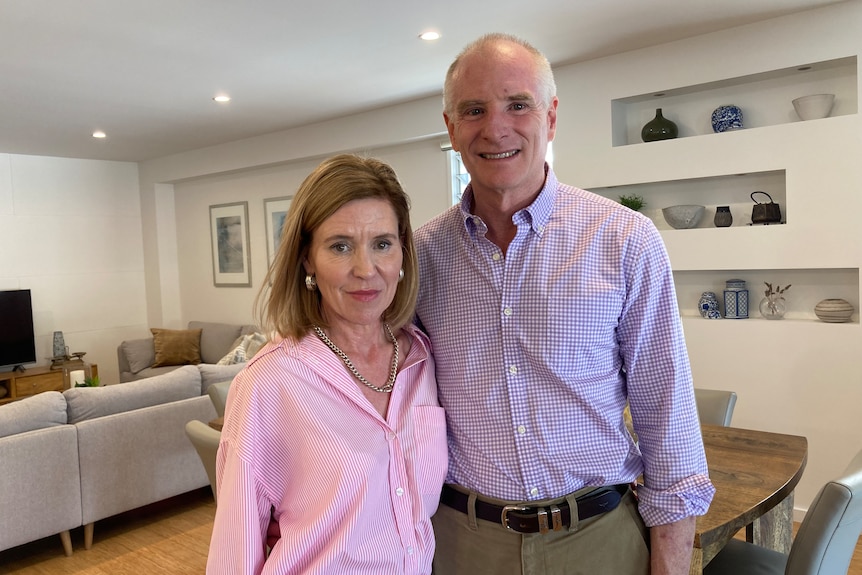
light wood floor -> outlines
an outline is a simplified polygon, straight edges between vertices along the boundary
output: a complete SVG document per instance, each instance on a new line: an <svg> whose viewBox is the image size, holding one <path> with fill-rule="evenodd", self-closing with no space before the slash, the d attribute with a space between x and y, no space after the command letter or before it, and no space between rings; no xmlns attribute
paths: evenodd
<svg viewBox="0 0 862 575"><path fill-rule="evenodd" d="M7 575L141 575L199 575L204 573L215 508L209 487L132 512L98 522L95 527L94 544L90 550L83 550L83 527L72 531L74 550L72 557L64 557L59 535L0 552L0 573ZM848 575L862 575L862 540L859 541Z"/></svg>

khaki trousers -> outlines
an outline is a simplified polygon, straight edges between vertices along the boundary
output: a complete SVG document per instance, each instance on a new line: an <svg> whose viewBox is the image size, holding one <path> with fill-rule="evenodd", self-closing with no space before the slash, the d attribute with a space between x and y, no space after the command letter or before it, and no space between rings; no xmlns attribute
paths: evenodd
<svg viewBox="0 0 862 575"><path fill-rule="evenodd" d="M500 524L477 519L473 506L467 515L442 504L432 519L436 540L436 548L433 573L439 575L649 575L649 534L638 512L634 495L629 491L614 510L574 524L569 529L545 534L522 534L506 529ZM566 497L572 510L576 508L575 498L594 489L586 488ZM504 503L483 497L483 500L500 504ZM531 505L540 506L548 502L532 502Z"/></svg>

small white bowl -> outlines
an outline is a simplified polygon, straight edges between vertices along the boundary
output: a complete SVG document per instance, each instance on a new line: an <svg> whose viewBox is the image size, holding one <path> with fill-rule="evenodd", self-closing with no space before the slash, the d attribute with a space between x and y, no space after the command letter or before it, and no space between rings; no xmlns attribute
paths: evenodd
<svg viewBox="0 0 862 575"><path fill-rule="evenodd" d="M675 229L689 229L697 226L704 213L705 207L701 205L677 205L668 207L662 209L662 213L666 222Z"/></svg>
<svg viewBox="0 0 862 575"><path fill-rule="evenodd" d="M832 109L834 102L834 94L818 94L801 97L793 100L792 103L799 117L803 120L819 119L828 117Z"/></svg>

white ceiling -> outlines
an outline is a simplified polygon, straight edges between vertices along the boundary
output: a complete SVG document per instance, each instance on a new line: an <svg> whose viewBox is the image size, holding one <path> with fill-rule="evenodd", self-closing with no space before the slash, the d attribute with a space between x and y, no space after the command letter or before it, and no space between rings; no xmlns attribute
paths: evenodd
<svg viewBox="0 0 862 575"><path fill-rule="evenodd" d="M447 0L420 3L409 0L75 0L0 0L0 152L114 160L139 161L263 134L440 93L446 67L464 45L484 32L501 31L520 35L535 44L557 65L630 50L830 4L837 0ZM432 43L418 41L418 34L427 29L439 30L443 38ZM211 101L218 91L232 95L229 105ZM109 137L97 141L90 134L103 129Z"/></svg>

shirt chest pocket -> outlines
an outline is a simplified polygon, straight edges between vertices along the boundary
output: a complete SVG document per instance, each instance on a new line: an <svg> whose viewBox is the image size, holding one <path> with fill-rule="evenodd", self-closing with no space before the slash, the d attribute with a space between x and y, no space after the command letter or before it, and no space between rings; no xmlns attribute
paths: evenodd
<svg viewBox="0 0 862 575"><path fill-rule="evenodd" d="M411 409L410 416L413 420L413 428L411 452L415 482L420 493L438 495L445 479L448 467L448 449L447 445L445 413L442 407L434 406L415 406Z"/></svg>

